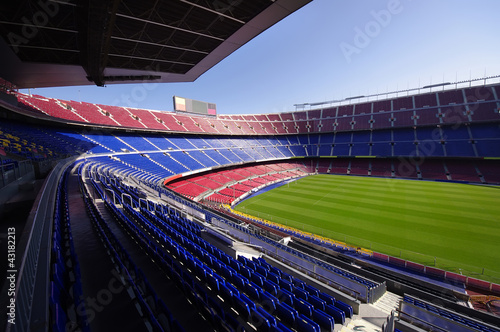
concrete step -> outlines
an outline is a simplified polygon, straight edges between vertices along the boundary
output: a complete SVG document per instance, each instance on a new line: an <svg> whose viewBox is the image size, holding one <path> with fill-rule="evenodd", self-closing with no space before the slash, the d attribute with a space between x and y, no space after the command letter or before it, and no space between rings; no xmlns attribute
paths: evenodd
<svg viewBox="0 0 500 332"><path fill-rule="evenodd" d="M370 322L366 320L357 318L359 319L353 319L347 326L343 326L340 332L355 332L353 331L360 332L382 332L382 330L381 326L377 326Z"/></svg>
<svg viewBox="0 0 500 332"><path fill-rule="evenodd" d="M399 306L400 301L402 300L402 296L400 296L390 292L386 292L378 301L371 305L388 315L394 310L398 308Z"/></svg>

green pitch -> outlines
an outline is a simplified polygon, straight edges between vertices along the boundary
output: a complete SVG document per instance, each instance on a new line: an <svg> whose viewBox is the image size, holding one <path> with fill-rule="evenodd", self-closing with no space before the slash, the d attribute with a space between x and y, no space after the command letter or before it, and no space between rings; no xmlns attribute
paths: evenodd
<svg viewBox="0 0 500 332"><path fill-rule="evenodd" d="M500 278L500 188L451 183L334 175L313 175L264 193L244 201L237 206L236 210L313 233L361 247L441 268L498 282Z"/></svg>

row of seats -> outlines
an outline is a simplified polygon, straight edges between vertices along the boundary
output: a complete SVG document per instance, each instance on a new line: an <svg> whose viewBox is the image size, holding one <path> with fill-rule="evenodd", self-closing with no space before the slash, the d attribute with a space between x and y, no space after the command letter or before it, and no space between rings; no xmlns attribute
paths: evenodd
<svg viewBox="0 0 500 332"><path fill-rule="evenodd" d="M368 176L398 177L431 180L445 180L492 183L500 183L500 175L492 171L497 163L495 160L484 160L482 159L470 160L435 158L426 158L419 160L413 160L409 158L388 159L358 158L327 159L323 158L315 161L314 166L318 173L344 174Z"/></svg>
<svg viewBox="0 0 500 332"><path fill-rule="evenodd" d="M207 243L195 234L195 232L180 228L179 226L175 226L176 222L170 217L165 217L161 219L170 221L168 227L164 224L162 225L163 229L170 238L174 240L178 239L178 243L183 243L186 249L192 248L189 253L201 261L207 263L207 265L198 265L202 267L204 266L205 271L204 275L211 280L210 282L217 286L213 287L221 287L227 284L227 280L220 276L216 277L213 277L217 272L228 277L232 276L233 282L242 284L240 286L244 287L250 283L258 282L256 278L254 277L253 281L244 282L245 278L250 281L251 276L250 271L239 266L239 271L245 271L246 277L236 274L236 270L240 264ZM141 220L143 215L147 215L150 219L155 219L155 214L148 213L143 207L142 213L135 216L137 220ZM260 299L259 293L265 292L261 288L261 292L258 291L251 294L245 293L251 298ZM218 255L219 259L213 254L206 252L201 255L201 247L202 245ZM228 264L224 265L217 265L222 263L222 259L227 263L232 262L231 266L234 266L236 269L232 267L230 269ZM134 210L127 208L128 212L133 214ZM234 299L229 302L235 301L238 302L240 301ZM263 280L259 279L262 281L261 287L263 286ZM247 289L247 293L252 290ZM178 231L172 228L174 226ZM182 234L178 232L182 230ZM156 220L157 224L160 221ZM145 227L150 227L145 224ZM297 303L301 303L301 300Z"/></svg>
<svg viewBox="0 0 500 332"><path fill-rule="evenodd" d="M498 139L500 132L497 125L492 124L473 124L456 128L452 126L412 128L393 130L361 131L349 133L332 133L301 135L294 137L290 137L284 142L276 136L270 136L262 146L253 146L254 140L250 138L240 137L231 139L236 145L223 148L216 148L210 145L201 137L195 137L183 141L191 143L188 151L168 143L174 138L163 138L153 146L148 143L152 148L149 158L164 166L168 165L171 172L175 174L202 168L261 160L292 157L337 156L365 156L388 157L408 156L427 157L495 157L499 155L498 145ZM99 143L89 151L93 153L130 151L135 152L141 148L149 148L142 145L146 138L137 140L137 147L123 143L122 139L130 139L130 135L119 137L107 135L86 133L81 139L88 140L89 144ZM173 149L167 153L160 153L158 149L164 150ZM203 144L203 147L194 147ZM152 141L152 136L147 139Z"/></svg>
<svg viewBox="0 0 500 332"><path fill-rule="evenodd" d="M274 164L268 163L262 165L250 166L242 166L235 169L223 169L201 174L184 177L168 182L166 187L186 197L194 198L210 190L214 191L212 194L203 198L209 201L223 203L230 203L235 199L258 186L291 176L303 175L305 173L300 169L290 173L288 170L303 168L303 164L298 162L279 162ZM246 185L246 181L259 182L250 185ZM273 177L267 178L264 176L269 173ZM230 183L233 183L228 187L226 185Z"/></svg>
<svg viewBox="0 0 500 332"><path fill-rule="evenodd" d="M305 175L305 173L299 170L296 172L286 172L286 175L278 173L274 173L267 176L260 176L256 178L249 178L244 180L255 182L252 186L236 183L228 187L219 187L215 192L210 195L203 198L204 199L212 202L216 202L224 204L231 204L235 200L240 197L252 191L253 188L263 185L269 184L283 179L287 177L294 177L298 176ZM174 191L179 192L176 188Z"/></svg>
<svg viewBox="0 0 500 332"><path fill-rule="evenodd" d="M82 150L78 150L74 143L71 139L64 139L59 135L46 132L43 128L23 125L11 122L2 122L0 125L0 147L6 152L12 153L32 160L57 158L72 154L76 151L83 152Z"/></svg>
<svg viewBox="0 0 500 332"><path fill-rule="evenodd" d="M125 154L118 156L124 163L133 164L145 171L159 174L163 177L204 168L251 162L258 160L300 157L353 156L398 157L402 156L423 158L434 157L498 157L500 132L496 124L473 124L456 128L452 126L444 126L440 128L422 128L398 130L361 131L350 133L335 133L296 135L286 137L270 136L257 140L252 137L211 138L195 137L187 138L177 135L168 136L162 135L137 135L125 134L118 136L95 132L76 132L50 129L12 123L2 123L0 130L0 139L5 150L31 159L60 157L83 153L134 152L129 155ZM143 149L153 149L150 153L138 153ZM378 170L372 168L372 173L379 174Z"/></svg>
<svg viewBox="0 0 500 332"><path fill-rule="evenodd" d="M498 86L490 86L447 91L436 93L397 98L385 100L333 107L323 109L276 114L246 115L220 115L216 117L189 116L168 112L163 112L112 106L98 105L82 102L66 101L34 95L17 94L20 108L38 112L58 118L82 122L114 126L183 132L192 132L218 134L246 135L289 134L316 132L326 132L334 130L345 131L384 128L400 126L414 126L483 121L500 120L498 109Z"/></svg>
<svg viewBox="0 0 500 332"><path fill-rule="evenodd" d="M267 305L271 306L272 311L277 310L275 308L277 297L280 298L278 292L280 288L277 279L275 284L266 280L267 272L259 271L265 275L260 275L256 272L245 268L236 261L209 244L197 236L192 236L196 233L183 231L184 235L196 245L192 245L193 256L198 258L210 268L214 270L213 272L206 272L207 276L218 292L224 291L224 287L234 287L230 285L238 286L245 289L244 293L252 300L258 302L267 301ZM284 277L286 275L289 283L292 277L285 274L274 267L273 271L277 273L273 276L279 275ZM273 289L269 288L264 291L265 285L271 285ZM339 318L339 322L343 323L345 319ZM250 315L249 311L245 310L245 315ZM179 228L175 227L174 223L170 223L170 225L180 230ZM186 242L187 247L191 246L190 242ZM215 280L211 279L211 275L216 276ZM143 214L147 214L147 211L142 210ZM164 215L163 220L169 220ZM233 283L228 283L229 278ZM341 316L340 310L337 315ZM181 240L186 241L186 237ZM221 273L218 277L216 273ZM340 301L337 305L341 305ZM175 218L172 219L179 219L179 217ZM261 258L260 262L264 261ZM267 264L266 267L271 267ZM233 301L239 302L233 299Z"/></svg>
<svg viewBox="0 0 500 332"><path fill-rule="evenodd" d="M412 304L419 308L437 315L441 317L454 322L454 323L463 325L471 328L478 331L489 332L496 332L500 331L500 330L484 323L480 321L474 320L468 317L454 311L435 304L430 303L412 296L405 294L403 298L404 302ZM439 325L438 321L434 320L428 323L435 325Z"/></svg>
<svg viewBox="0 0 500 332"><path fill-rule="evenodd" d="M98 230L106 248L111 252L111 258L121 275L124 277L125 285L131 289L135 297L133 301L140 307L140 313L144 320L148 330L157 331L168 331L183 332L184 330L173 316L163 301L159 299L155 291L150 284L141 269L135 264L130 256L113 233L109 226L104 220L99 212L92 203L88 194L84 196L88 212L91 214L92 220ZM95 182L91 183L101 198L105 197L102 188ZM118 217L122 216L113 204L106 202L109 209Z"/></svg>
<svg viewBox="0 0 500 332"><path fill-rule="evenodd" d="M178 232L171 228L168 237L131 206L125 203L127 214L114 206L110 206L117 217L117 220L123 224L152 258L162 266L164 271L172 278L185 293L190 302L194 304L203 316L214 325L223 330L233 330L228 326L226 320L235 324L232 329L237 329L240 325L237 319L232 312L222 312L218 310L217 299L216 295L208 297L208 292L206 274L199 275L205 279L200 281L191 276L193 271L187 269L187 265L193 260L187 258L185 250L179 241L185 241ZM135 206L138 202L131 202ZM133 216L132 220L127 216ZM157 241L162 245L157 245Z"/></svg>
<svg viewBox="0 0 500 332"><path fill-rule="evenodd" d="M51 273L49 305L50 317L50 324L53 331L63 332L69 329L85 331L89 331L89 326L86 318L85 311L76 311L76 308L82 308L84 304L83 300L80 268L76 254L72 237L68 204L68 194L66 189L68 173L67 171L59 182L56 197L53 227L51 258Z"/></svg>
<svg viewBox="0 0 500 332"><path fill-rule="evenodd" d="M366 294L360 294L356 291L352 290L352 295L355 296L356 294L368 302L370 301L370 289L374 289L380 287L380 284L344 270L310 256L267 237L253 233L241 225L222 219L222 221L234 228L253 236L271 245L287 252L307 262L324 268L337 275L350 280L366 287ZM348 289L350 288L344 285L343 289ZM282 228L288 233L289 229Z"/></svg>

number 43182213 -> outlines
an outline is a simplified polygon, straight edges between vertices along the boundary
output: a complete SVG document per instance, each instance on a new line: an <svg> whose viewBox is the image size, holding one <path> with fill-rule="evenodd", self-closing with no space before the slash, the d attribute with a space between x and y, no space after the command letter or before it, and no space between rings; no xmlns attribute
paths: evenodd
<svg viewBox="0 0 500 332"><path fill-rule="evenodd" d="M15 268L15 252L16 248L15 237L15 228L11 227L12 228L8 228L7 237L8 235L8 242L7 246L8 252L8 258L9 266L10 270Z"/></svg>

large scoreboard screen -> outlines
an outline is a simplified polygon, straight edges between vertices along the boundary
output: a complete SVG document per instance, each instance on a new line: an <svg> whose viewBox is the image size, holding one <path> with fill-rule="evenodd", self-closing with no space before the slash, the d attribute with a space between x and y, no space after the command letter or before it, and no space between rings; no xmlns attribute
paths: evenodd
<svg viewBox="0 0 500 332"><path fill-rule="evenodd" d="M199 101L181 97L175 96L173 97L174 109L177 112L183 112L196 114L207 115L211 115L216 116L216 104Z"/></svg>

